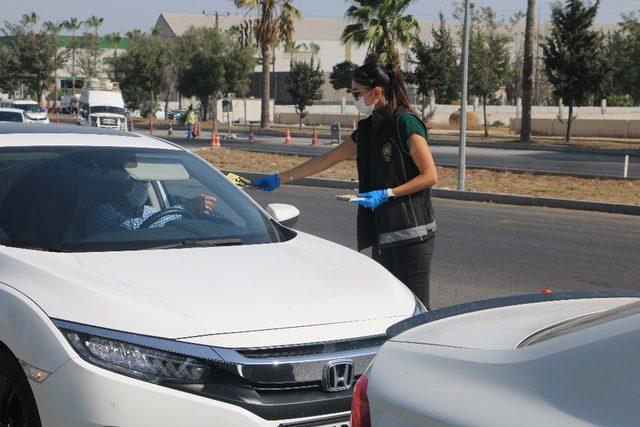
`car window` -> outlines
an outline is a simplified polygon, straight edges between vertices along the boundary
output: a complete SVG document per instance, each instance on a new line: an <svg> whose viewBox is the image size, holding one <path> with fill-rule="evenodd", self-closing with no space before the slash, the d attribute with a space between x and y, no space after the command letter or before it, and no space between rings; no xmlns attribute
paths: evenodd
<svg viewBox="0 0 640 427"><path fill-rule="evenodd" d="M41 112L41 110L42 110L38 104L16 104L15 103L14 108L20 109L26 112Z"/></svg>
<svg viewBox="0 0 640 427"><path fill-rule="evenodd" d="M244 193L201 159L184 151L117 148L58 148L39 147L0 149L0 243L8 246L57 251L86 251L131 250L151 248L205 246L270 243L281 239L277 226L256 207Z"/></svg>
<svg viewBox="0 0 640 427"><path fill-rule="evenodd" d="M12 112L0 111L0 122L22 122L22 115L18 113L14 112Z"/></svg>
<svg viewBox="0 0 640 427"><path fill-rule="evenodd" d="M110 113L114 114L123 115L125 114L125 109L123 108L111 106L91 106L90 108L90 112L91 114L96 113Z"/></svg>

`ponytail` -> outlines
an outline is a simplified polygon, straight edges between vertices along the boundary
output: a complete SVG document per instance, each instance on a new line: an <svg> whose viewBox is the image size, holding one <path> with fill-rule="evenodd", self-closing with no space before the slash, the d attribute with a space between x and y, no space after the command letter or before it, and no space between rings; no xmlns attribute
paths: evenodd
<svg viewBox="0 0 640 427"><path fill-rule="evenodd" d="M383 89L383 93L393 112L397 111L398 107L403 106L415 114L416 113L409 100L406 90L403 75L399 68L393 63L385 65L374 62L367 62L355 70L353 80L370 88L379 86Z"/></svg>

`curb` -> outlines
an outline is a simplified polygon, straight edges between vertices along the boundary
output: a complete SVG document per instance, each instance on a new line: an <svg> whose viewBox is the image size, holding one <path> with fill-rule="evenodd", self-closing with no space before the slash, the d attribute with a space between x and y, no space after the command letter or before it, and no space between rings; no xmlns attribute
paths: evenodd
<svg viewBox="0 0 640 427"><path fill-rule="evenodd" d="M640 216L640 205L615 204L575 200L546 198L496 193L488 193L440 189L432 189L432 195L437 198L514 205L569 209L570 210L577 210ZM294 185L326 188L357 189L358 181L350 181L319 178L304 178L287 185ZM223 174L234 173L252 180L269 174L263 173L220 169Z"/></svg>

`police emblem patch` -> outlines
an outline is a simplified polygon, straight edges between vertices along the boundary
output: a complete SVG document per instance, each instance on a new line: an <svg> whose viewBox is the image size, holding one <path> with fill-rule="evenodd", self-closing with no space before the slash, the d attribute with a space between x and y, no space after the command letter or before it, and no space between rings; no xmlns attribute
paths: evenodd
<svg viewBox="0 0 640 427"><path fill-rule="evenodd" d="M382 147L382 151L383 157L386 162L390 162L391 161L392 153L392 148L391 143L387 143Z"/></svg>

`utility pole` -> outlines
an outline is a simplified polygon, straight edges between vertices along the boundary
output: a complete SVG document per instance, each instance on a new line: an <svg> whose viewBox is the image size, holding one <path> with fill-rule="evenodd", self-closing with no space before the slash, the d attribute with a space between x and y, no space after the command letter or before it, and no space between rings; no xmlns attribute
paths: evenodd
<svg viewBox="0 0 640 427"><path fill-rule="evenodd" d="M219 15L217 11L215 13L215 29L218 30L219 30Z"/></svg>
<svg viewBox="0 0 640 427"><path fill-rule="evenodd" d="M458 190L465 191L466 154L465 152L466 146L466 115L468 80L468 61L470 21L470 9L469 0L464 0L464 35L462 57L462 85L461 106L460 129L459 159L458 182Z"/></svg>

